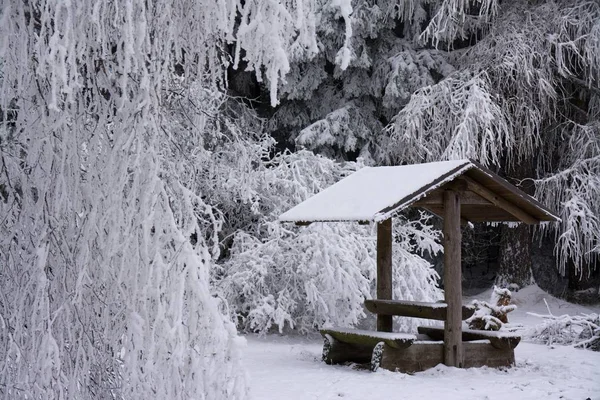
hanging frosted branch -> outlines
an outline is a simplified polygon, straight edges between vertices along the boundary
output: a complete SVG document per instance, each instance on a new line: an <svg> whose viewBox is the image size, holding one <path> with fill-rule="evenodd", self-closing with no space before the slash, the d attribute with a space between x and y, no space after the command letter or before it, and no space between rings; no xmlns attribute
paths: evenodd
<svg viewBox="0 0 600 400"><path fill-rule="evenodd" d="M431 40L436 48L440 42L444 42L448 47L452 47L452 42L456 40L461 40L468 39L470 34L476 34L478 30L486 30L498 12L499 0L442 0L441 4L438 5L434 15L421 35L421 40Z"/></svg>
<svg viewBox="0 0 600 400"><path fill-rule="evenodd" d="M494 96L490 91L487 75L483 72L473 76L468 71L450 76L436 85L426 87L417 91L406 106L386 129L386 134L379 144L381 150L380 157L390 163L409 160L413 162L447 159L473 158L479 160L484 164L497 163L503 150L510 149L513 140L511 127L504 112L497 104Z"/></svg>
<svg viewBox="0 0 600 400"><path fill-rule="evenodd" d="M571 261L575 264L577 272L581 275L590 273L590 269L584 269L581 265L593 263L600 258L600 207L598 201L600 197L600 124L595 122L586 126L576 125L571 127L568 141L563 154L563 169L548 177L536 181L536 196L555 210L560 210L561 223L556 232L558 242L555 250L557 254L561 273L566 273L567 262Z"/></svg>
<svg viewBox="0 0 600 400"><path fill-rule="evenodd" d="M280 80L285 80L285 75L290 71L290 61L295 61L301 59L311 59L318 51L316 36L317 17L314 2L296 1L249 0L241 6L241 22L236 34L237 44L235 54L234 67L239 67L242 60L247 64L247 68L255 71L259 82L266 78L270 88L270 97L271 105L275 106L279 103L278 94L278 87Z"/></svg>
<svg viewBox="0 0 600 400"><path fill-rule="evenodd" d="M322 119L308 126L302 130L296 140L297 144L316 151L334 158L336 153L327 154L329 149L335 149L342 153L347 152L363 150L373 133L380 125L373 115L373 107L364 106L358 107L352 102L345 106L328 114ZM356 103L361 104L358 100Z"/></svg>

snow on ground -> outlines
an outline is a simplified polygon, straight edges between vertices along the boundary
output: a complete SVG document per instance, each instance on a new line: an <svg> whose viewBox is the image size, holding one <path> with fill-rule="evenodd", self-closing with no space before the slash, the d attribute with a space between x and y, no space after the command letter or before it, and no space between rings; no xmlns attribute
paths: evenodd
<svg viewBox="0 0 600 400"><path fill-rule="evenodd" d="M600 353L563 346L548 347L543 345L522 342L515 350L516 366L505 370L485 368L461 370L440 365L433 369L411 375L381 370L374 373L345 366L329 366L321 361L322 340L315 338L285 337L273 335L267 337L247 336L248 344L245 353L245 363L251 385L251 392L255 400L283 399L287 400L332 399L356 400L381 399L525 399L600 399ZM555 315L600 312L600 306L586 307L567 303L542 292L536 285L514 293L514 301L520 308L508 315L512 324L521 324L526 328L539 323L541 319L528 315L527 311L543 314L547 314L544 297ZM489 297L489 292L475 297L486 301Z"/></svg>

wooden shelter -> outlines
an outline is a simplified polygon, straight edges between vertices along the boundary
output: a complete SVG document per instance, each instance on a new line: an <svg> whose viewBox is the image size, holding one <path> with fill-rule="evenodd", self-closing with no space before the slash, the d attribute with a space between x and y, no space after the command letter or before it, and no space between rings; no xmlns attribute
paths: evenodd
<svg viewBox="0 0 600 400"><path fill-rule="evenodd" d="M409 372L426 369L442 362L449 366L464 367L487 365L500 366L514 363L514 348L521 339L514 335L483 331L462 331L462 320L472 315L474 309L462 306L461 271L461 225L473 222L522 222L528 224L559 221L558 217L534 199L477 162L469 159L389 167L365 167L305 201L280 216L279 221L305 225L316 222L356 221L360 223L377 223L377 299L365 301L366 309L377 314L377 332L342 329L321 330L325 339L324 360L331 363L348 361L363 362L370 360L374 369L378 367ZM392 218L395 213L410 206L423 208L443 218L444 274L445 303L421 303L392 300ZM420 340L416 335L391 333L393 315L445 320L444 329L420 328L419 332L428 336L432 341ZM435 341L443 339L443 345Z"/></svg>

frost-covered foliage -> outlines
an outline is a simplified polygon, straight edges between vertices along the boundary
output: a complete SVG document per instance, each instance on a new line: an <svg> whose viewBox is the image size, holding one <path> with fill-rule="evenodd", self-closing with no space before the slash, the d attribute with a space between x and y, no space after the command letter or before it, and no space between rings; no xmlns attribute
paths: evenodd
<svg viewBox="0 0 600 400"><path fill-rule="evenodd" d="M600 137L597 127L600 61L600 5L596 2L562 1L528 3L516 1L503 4L489 32L457 60L456 68L463 64L463 69L437 84L417 91L388 127L380 147L380 158L389 162L414 161L469 157L474 158L485 164L532 165L535 175L548 177L537 181L536 196L562 215L563 223L558 227L556 251L560 268L564 274L567 262L572 261L580 275L591 272L585 265L593 265L598 258L599 205L598 178Z"/></svg>
<svg viewBox="0 0 600 400"><path fill-rule="evenodd" d="M457 40L465 40L479 31L488 29L491 22L498 12L500 0L442 0L433 6L434 13L425 29L421 35L422 39L431 40L436 47L443 41L449 48L453 42Z"/></svg>
<svg viewBox="0 0 600 400"><path fill-rule="evenodd" d="M428 161L443 159L457 159L472 158L480 160L484 164L497 164L504 150L511 147L513 138L504 117L503 111L495 101L487 75L483 72L475 74L468 72L453 75L434 86L428 86L415 92L407 106L398 113L386 130L389 134L382 142L378 158L392 164L399 163L403 160Z"/></svg>
<svg viewBox="0 0 600 400"><path fill-rule="evenodd" d="M597 1L565 0L541 1L515 0L412 0L399 3L383 0L374 2L352 1L352 13L335 22L327 6L316 5L323 11L315 29L320 51L307 57L298 57L290 65L289 72L280 86L281 104L267 123L271 130L285 133L296 144L339 159L352 159L358 155L373 164L397 164L469 157L517 179L536 178L537 195L561 214L564 223L550 227L556 232L558 261L562 272L570 261L581 275L589 273L598 255L598 193L594 175L598 165L596 149L599 142L597 123L600 112L600 5ZM350 59L345 70L337 60L339 49L345 46L350 50ZM348 20L351 25L351 39L346 36Z"/></svg>
<svg viewBox="0 0 600 400"><path fill-rule="evenodd" d="M334 149L350 152L361 150L365 144L373 134L373 129L381 127L376 120L374 121L371 113L366 115L362 114L363 110L349 102L348 104L330 113L322 119L310 125L302 130L297 139L298 144L312 149L322 154L332 157L336 157L336 152Z"/></svg>
<svg viewBox="0 0 600 400"><path fill-rule="evenodd" d="M372 227L349 223L314 223L307 227L298 227L277 222L277 217L288 209L356 170L361 164L351 163L340 164L305 151L292 154L286 153L273 160L269 168L261 172L263 184L257 192L262 196L260 202L264 215L259 221L258 231L253 234L243 231L236 232L230 257L223 265L216 277L220 295L228 301L232 313L237 315L240 326L249 331L266 332L275 327L282 331L287 327L305 333L325 325L354 326L364 315L363 300L372 296L375 271L375 235ZM395 231L396 238L394 260L395 297L404 299L427 301L435 301L443 297L437 285L437 275L430 265L421 255L438 253L441 248L438 242L438 232L428 225L427 217L423 217L420 222L407 222L399 219ZM406 321L401 323L404 329L412 328Z"/></svg>
<svg viewBox="0 0 600 400"><path fill-rule="evenodd" d="M528 313L536 317L543 318L543 322L527 331L526 335L530 340L550 345L558 344L563 345L571 345L575 347L600 351L600 315L592 313L572 316L568 315L554 316L548 307L548 314L544 315Z"/></svg>
<svg viewBox="0 0 600 400"><path fill-rule="evenodd" d="M221 217L207 202L196 165L205 165L207 142L225 133L222 126L202 124L199 116L195 129L176 131L177 122L169 109L171 88L188 87L193 81L207 99L198 103L198 115L220 113L216 85L223 77L222 40L232 29L235 4L179 1L131 1L99 1L3 1L0 10L0 110L2 114L0 145L0 395L4 398L195 398L228 399L245 397L245 381L238 354L240 344L233 324L219 310L219 302L210 294L209 278L216 238L206 232L218 232Z"/></svg>
<svg viewBox="0 0 600 400"><path fill-rule="evenodd" d="M587 125L575 125L564 130L565 134L568 138L563 145L564 150L562 164L563 168L557 173L536 182L536 195L547 204L561 211L560 216L562 218L561 227L557 232L557 242L556 251L560 262L561 272L565 273L567 264L570 259L577 265L597 262L600 258L600 123L595 121ZM579 268L578 273L582 275L591 271Z"/></svg>

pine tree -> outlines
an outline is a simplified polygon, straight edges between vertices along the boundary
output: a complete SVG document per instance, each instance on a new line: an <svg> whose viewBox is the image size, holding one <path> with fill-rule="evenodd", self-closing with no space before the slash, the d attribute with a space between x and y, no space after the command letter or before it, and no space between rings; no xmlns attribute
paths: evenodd
<svg viewBox="0 0 600 400"><path fill-rule="evenodd" d="M560 214L564 222L543 231L555 235L557 264L563 273L570 262L581 277L597 271L599 219L597 181L599 137L598 133L600 44L600 7L597 2L568 0L545 1L447 0L414 2L351 2L352 11L320 4L321 17L315 33L320 52L296 56L289 66L289 73L279 80L280 104L269 119L269 126L277 137L288 131L289 147L302 146L338 159L353 159L359 155L376 164L397 164L470 157L487 165L541 199ZM497 282L524 285L530 282L531 246L521 246L520 254L510 253L517 241L533 242L528 228L503 229L502 260L520 260L521 270L510 272L504 262ZM534 179L535 188L521 182Z"/></svg>

